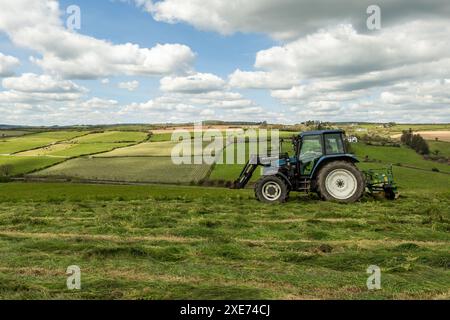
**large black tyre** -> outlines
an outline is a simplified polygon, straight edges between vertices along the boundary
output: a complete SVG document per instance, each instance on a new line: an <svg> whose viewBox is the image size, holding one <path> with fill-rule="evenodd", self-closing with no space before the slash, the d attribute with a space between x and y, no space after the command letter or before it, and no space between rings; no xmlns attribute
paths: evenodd
<svg viewBox="0 0 450 320"><path fill-rule="evenodd" d="M276 176L265 176L256 182L255 187L255 195L258 200L262 202L269 203L282 203L286 202L289 196L289 189L284 180Z"/></svg>
<svg viewBox="0 0 450 320"><path fill-rule="evenodd" d="M316 183L319 196L324 200L329 201L335 201L345 203L352 203L358 201L363 195L365 188L364 176L353 163L346 161L334 161L327 164L321 168L318 174Z"/></svg>

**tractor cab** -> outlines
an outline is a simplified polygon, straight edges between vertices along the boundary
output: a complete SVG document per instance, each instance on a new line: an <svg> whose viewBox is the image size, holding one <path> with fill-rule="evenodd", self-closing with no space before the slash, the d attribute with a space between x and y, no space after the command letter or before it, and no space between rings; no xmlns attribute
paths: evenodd
<svg viewBox="0 0 450 320"><path fill-rule="evenodd" d="M319 131L313 131L301 133L298 137L298 141L293 144L296 148L295 153L299 166L300 175L310 177L314 172L317 165L322 161L331 157L335 158L343 156L352 158L351 162L357 162L356 158L349 154L348 154L345 142L344 143L345 133L341 130L323 130Z"/></svg>

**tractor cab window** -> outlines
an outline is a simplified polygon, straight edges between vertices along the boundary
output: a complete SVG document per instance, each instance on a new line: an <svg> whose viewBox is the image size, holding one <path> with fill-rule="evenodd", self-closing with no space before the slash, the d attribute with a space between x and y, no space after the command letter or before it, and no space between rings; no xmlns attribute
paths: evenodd
<svg viewBox="0 0 450 320"><path fill-rule="evenodd" d="M312 136L307 136L303 137L302 142L299 158L301 165L301 175L309 175L312 171L314 167L315 163L323 154L322 140L320 135L314 135Z"/></svg>
<svg viewBox="0 0 450 320"><path fill-rule="evenodd" d="M345 150L343 142L342 135L338 133L334 134L325 134L325 140L324 138L325 144L325 150L327 155L334 154L341 154L345 153Z"/></svg>

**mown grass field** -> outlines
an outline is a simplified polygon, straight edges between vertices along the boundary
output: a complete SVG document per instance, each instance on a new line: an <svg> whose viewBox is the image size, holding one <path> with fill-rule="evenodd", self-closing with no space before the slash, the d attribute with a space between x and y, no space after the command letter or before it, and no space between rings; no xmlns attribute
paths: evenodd
<svg viewBox="0 0 450 320"><path fill-rule="evenodd" d="M0 298L55 299L141 299L302 299L306 298L365 299L448 299L450 295L449 230L449 191L407 191L397 202L378 201L368 198L357 204L345 205L319 201L313 197L295 195L288 204L272 206L257 203L250 189L240 191L215 188L157 186L110 186L63 184L0 184L0 266ZM82 290L70 291L65 288L67 265L80 265L82 276ZM382 273L382 290L370 291L366 289L367 267L373 264L380 266Z"/></svg>
<svg viewBox="0 0 450 320"><path fill-rule="evenodd" d="M98 181L136 182L159 183L182 183L187 184L204 179L209 171L210 166L205 164L201 165L188 164L184 165L177 165L173 164L170 157L140 157L98 158L77 158L35 173L31 174L30 177L53 178L65 178Z"/></svg>

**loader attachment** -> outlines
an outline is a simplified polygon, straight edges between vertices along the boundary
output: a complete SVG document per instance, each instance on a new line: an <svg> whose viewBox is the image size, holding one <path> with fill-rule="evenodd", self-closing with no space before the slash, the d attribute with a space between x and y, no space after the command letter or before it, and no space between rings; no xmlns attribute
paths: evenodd
<svg viewBox="0 0 450 320"><path fill-rule="evenodd" d="M372 169L363 171L365 178L367 191L372 195L379 193L384 193L385 198L391 200L398 198L398 194L397 187L394 180L392 165L387 168L379 169Z"/></svg>
<svg viewBox="0 0 450 320"><path fill-rule="evenodd" d="M241 189L245 188L245 187L250 180L258 166L261 164L260 161L259 157L255 155L252 155L241 172L238 178L238 179L233 182L232 189Z"/></svg>

